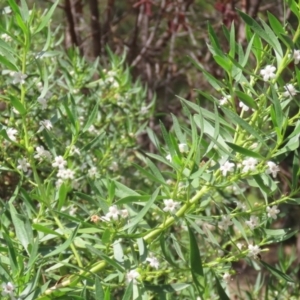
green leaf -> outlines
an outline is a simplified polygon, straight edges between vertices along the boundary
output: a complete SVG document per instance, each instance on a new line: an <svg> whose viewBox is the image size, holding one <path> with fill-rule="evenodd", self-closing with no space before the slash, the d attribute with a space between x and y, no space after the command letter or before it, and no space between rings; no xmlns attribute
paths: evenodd
<svg viewBox="0 0 300 300"><path fill-rule="evenodd" d="M7 1L11 8L14 13L19 15L20 13L19 8L15 1L16 0L7 0Z"/></svg>
<svg viewBox="0 0 300 300"><path fill-rule="evenodd" d="M89 128L94 122L97 116L99 108L98 109L98 104L96 104L93 109L91 113L90 113L87 121L82 130L82 132L86 132Z"/></svg>
<svg viewBox="0 0 300 300"><path fill-rule="evenodd" d="M280 34L285 34L285 31L281 23L273 14L268 11L267 12L268 18L272 29L277 36L280 36Z"/></svg>
<svg viewBox="0 0 300 300"><path fill-rule="evenodd" d="M57 255L61 253L67 249L73 241L75 238L80 225L79 224L74 228L73 227L72 232L66 241L62 244L57 247L56 248L55 250L45 255L44 258L46 258Z"/></svg>
<svg viewBox="0 0 300 300"><path fill-rule="evenodd" d="M46 26L47 26L54 12L54 11L60 0L56 0L56 1L52 6L48 12L47 11L46 15L41 18L41 22L36 30L34 34L38 33L39 32Z"/></svg>
<svg viewBox="0 0 300 300"><path fill-rule="evenodd" d="M227 116L230 119L234 122L239 125L258 140L265 145L266 145L265 141L262 138L262 133L257 132L255 129L244 120L235 113L228 109L223 106L221 108Z"/></svg>
<svg viewBox="0 0 300 300"><path fill-rule="evenodd" d="M244 21L252 30L269 44L280 56L281 58L283 55L282 50L277 38L274 33L271 29L265 22L261 20L262 23L264 28L263 28L252 18L248 15L244 13L241 11L238 12L240 16Z"/></svg>
<svg viewBox="0 0 300 300"><path fill-rule="evenodd" d="M232 72L231 71L232 66L230 62L230 60L229 60L223 56L220 56L217 55L213 56L213 57L217 64L221 66L221 68L225 70L228 73Z"/></svg>
<svg viewBox="0 0 300 300"><path fill-rule="evenodd" d="M98 277L96 277L95 282L95 293L96 299L103 299L104 297L104 292L100 281Z"/></svg>
<svg viewBox="0 0 300 300"><path fill-rule="evenodd" d="M90 250L93 253L98 256L102 259L104 260L113 267L117 269L118 270L123 273L124 272L124 268L118 263L113 259L109 257L103 253L99 250L87 244L86 243L86 248Z"/></svg>
<svg viewBox="0 0 300 300"><path fill-rule="evenodd" d="M21 0L21 3L20 12L24 21L27 22L29 17L29 12L27 4L25 0Z"/></svg>
<svg viewBox="0 0 300 300"><path fill-rule="evenodd" d="M138 224L149 210L152 206L156 199L160 190L158 187L152 195L149 201L143 208L134 218L130 220L128 224L124 226L123 230L129 229L130 228Z"/></svg>
<svg viewBox="0 0 300 300"><path fill-rule="evenodd" d="M228 142L226 142L227 145L235 151L235 152L240 153L245 156L252 157L260 159L263 159L263 157L259 154L253 151L242 147L232 143Z"/></svg>
<svg viewBox="0 0 300 300"><path fill-rule="evenodd" d="M28 220L25 216L18 214L12 202L9 203L10 212L13 224L15 228L16 234L16 235L18 239L26 250L28 249L28 245L33 241L33 235L31 227Z"/></svg>
<svg viewBox="0 0 300 300"><path fill-rule="evenodd" d="M11 269L15 275L17 273L19 269L17 259L17 255L13 244L11 238L10 238L8 233L4 227L4 225L1 229L2 235L6 243L6 247L8 252L9 260Z"/></svg>
<svg viewBox="0 0 300 300"><path fill-rule="evenodd" d="M260 174L256 174L258 175L253 175L254 180L255 180L258 185L267 195L270 194L271 191L270 190L264 183L262 179Z"/></svg>
<svg viewBox="0 0 300 300"><path fill-rule="evenodd" d="M199 275L199 276L203 276L204 275L202 266L202 262L196 238L192 230L188 224L187 225L189 233L190 245L189 249L190 251L190 266L193 273Z"/></svg>
<svg viewBox="0 0 300 300"><path fill-rule="evenodd" d="M270 271L270 273L277 277L277 278L282 279L283 279L288 282L295 282L291 277L279 270L271 266L265 262L264 261L260 261L260 262L266 269Z"/></svg>
<svg viewBox="0 0 300 300"><path fill-rule="evenodd" d="M219 297L220 297L220 300L230 300L230 299L224 290L222 286L219 281L218 277L215 275L216 284Z"/></svg>
<svg viewBox="0 0 300 300"><path fill-rule="evenodd" d="M11 70L18 71L18 70L15 64L8 60L7 57L5 57L1 55L0 56L0 63L7 67L7 68Z"/></svg>
<svg viewBox="0 0 300 300"><path fill-rule="evenodd" d="M237 90L236 92L235 90L235 93L239 99L240 100L246 105L251 108L255 110L258 108L256 103L251 96L248 95L242 92Z"/></svg>
<svg viewBox="0 0 300 300"><path fill-rule="evenodd" d="M42 224L33 223L32 226L32 228L40 232L47 233L45 234L50 234L58 236L60 236L62 235L57 232L53 230L48 227L41 225Z"/></svg>
<svg viewBox="0 0 300 300"><path fill-rule="evenodd" d="M179 283L163 285L154 285L146 284L145 282L145 289L157 293L163 293L161 292L168 293L172 293L177 291L177 292L187 288L192 285L189 283Z"/></svg>
<svg viewBox="0 0 300 300"><path fill-rule="evenodd" d="M131 280L126 289L123 298L122 296L122 300L130 300L132 299L133 287L133 280Z"/></svg>
<svg viewBox="0 0 300 300"><path fill-rule="evenodd" d="M22 103L15 97L12 94L10 97L10 101L13 107L22 115L24 115L26 112L26 110Z"/></svg>
<svg viewBox="0 0 300 300"><path fill-rule="evenodd" d="M292 0L287 0L288 4L288 5L291 10L295 15L298 19L299 21L300 19L300 15L299 6L296 1Z"/></svg>

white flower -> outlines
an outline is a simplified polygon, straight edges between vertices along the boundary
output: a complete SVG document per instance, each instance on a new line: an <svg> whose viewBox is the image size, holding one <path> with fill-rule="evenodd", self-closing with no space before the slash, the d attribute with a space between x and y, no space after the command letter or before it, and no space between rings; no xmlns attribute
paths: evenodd
<svg viewBox="0 0 300 300"><path fill-rule="evenodd" d="M258 226L259 224L259 218L256 216L251 216L249 221L245 221L245 222L250 228L252 230Z"/></svg>
<svg viewBox="0 0 300 300"><path fill-rule="evenodd" d="M172 162L172 158L171 154L168 154L165 158L170 162Z"/></svg>
<svg viewBox="0 0 300 300"><path fill-rule="evenodd" d="M15 136L18 132L16 129L12 128L8 128L7 127L6 132L10 140L15 141L16 141L16 137Z"/></svg>
<svg viewBox="0 0 300 300"><path fill-rule="evenodd" d="M6 283L7 284L3 283L2 286L2 290L3 288L2 295L2 296L6 296L7 295L11 296L11 298L14 297L14 293L13 292L15 288L13 284L10 282Z"/></svg>
<svg viewBox="0 0 300 300"><path fill-rule="evenodd" d="M178 202L176 202L172 199L166 199L165 198L164 203L165 206L163 210L166 212L169 212L174 213L176 209L176 207L180 205L180 203Z"/></svg>
<svg viewBox="0 0 300 300"><path fill-rule="evenodd" d="M19 169L23 171L23 172L27 172L29 167L30 167L30 165L25 158L20 158L22 159L18 159L18 164L17 169Z"/></svg>
<svg viewBox="0 0 300 300"><path fill-rule="evenodd" d="M109 169L113 171L113 172L117 172L119 170L119 166L117 162L115 161L113 161L110 166Z"/></svg>
<svg viewBox="0 0 300 300"><path fill-rule="evenodd" d="M35 148L37 149L36 150L37 154L33 157L37 159L39 159L43 160L41 159L51 160L51 155L49 151L45 150L43 146L39 146Z"/></svg>
<svg viewBox="0 0 300 300"><path fill-rule="evenodd" d="M52 121L47 120L43 120L39 122L40 126L40 127L38 131L39 132L43 131L44 129L51 130L53 126L51 122Z"/></svg>
<svg viewBox="0 0 300 300"><path fill-rule="evenodd" d="M13 84L17 84L19 83L24 84L25 82L25 80L28 76L27 75L20 72L12 72L11 74L13 78L12 84L13 82Z"/></svg>
<svg viewBox="0 0 300 300"><path fill-rule="evenodd" d="M279 208L278 210L276 204L275 206L269 207L267 207L267 214L269 218L277 219L277 216L280 212Z"/></svg>
<svg viewBox="0 0 300 300"><path fill-rule="evenodd" d="M129 213L127 209L124 209L119 211L121 217L123 218L127 218L129 215Z"/></svg>
<svg viewBox="0 0 300 300"><path fill-rule="evenodd" d="M97 131L94 125L92 125L88 128L88 132L92 134L97 134Z"/></svg>
<svg viewBox="0 0 300 300"><path fill-rule="evenodd" d="M189 150L188 146L186 146L188 145L184 143L180 143L178 146L179 150L181 153L188 152Z"/></svg>
<svg viewBox="0 0 300 300"><path fill-rule="evenodd" d="M228 284L229 283L231 279L231 275L230 274L226 272L223 276L223 280Z"/></svg>
<svg viewBox="0 0 300 300"><path fill-rule="evenodd" d="M234 223L231 220L230 216L228 215L226 216L222 216L222 220L219 222L219 226L224 230L227 230L229 226L230 226Z"/></svg>
<svg viewBox="0 0 300 300"><path fill-rule="evenodd" d="M56 156L54 159L54 163L53 161L52 166L56 168L56 167L60 169L64 169L66 164L67 164L66 160L61 156Z"/></svg>
<svg viewBox="0 0 300 300"><path fill-rule="evenodd" d="M276 75L273 73L276 71L276 67L275 67L271 65L267 65L265 68L260 71L260 73L263 77L264 82L265 81L269 81L267 80L271 79L275 78Z"/></svg>
<svg viewBox="0 0 300 300"><path fill-rule="evenodd" d="M58 188L63 184L63 180L60 178L56 181L55 185L57 189Z"/></svg>
<svg viewBox="0 0 300 300"><path fill-rule="evenodd" d="M267 174L272 174L273 178L276 178L277 176L277 174L280 170L279 166L274 163L275 162L269 161L267 163L268 169L266 171Z"/></svg>
<svg viewBox="0 0 300 300"><path fill-rule="evenodd" d="M257 257L257 256L260 252L261 250L258 245L255 245L255 246L251 244L249 244L248 247L249 253L248 251L248 256L253 257Z"/></svg>
<svg viewBox="0 0 300 300"><path fill-rule="evenodd" d="M249 109L249 107L242 102L240 100L239 104L239 107L243 109L244 111L248 111Z"/></svg>
<svg viewBox="0 0 300 300"><path fill-rule="evenodd" d="M284 89L287 91L283 92L283 96L285 97L289 97L294 96L297 94L297 90L295 88L293 84L288 84L284 86Z"/></svg>
<svg viewBox="0 0 300 300"><path fill-rule="evenodd" d="M223 97L219 100L219 104L222 105L226 105L231 98L231 96L229 95L227 95Z"/></svg>
<svg viewBox="0 0 300 300"><path fill-rule="evenodd" d="M74 155L75 154L80 155L80 151L76 146L72 145L70 148L70 155Z"/></svg>
<svg viewBox="0 0 300 300"><path fill-rule="evenodd" d="M227 172L233 172L234 166L235 166L234 163L232 163L228 161L227 161L220 167L220 171L222 171L223 176L226 176L227 174Z"/></svg>
<svg viewBox="0 0 300 300"><path fill-rule="evenodd" d="M294 50L293 55L294 63L297 64L299 63L300 59L300 50Z"/></svg>
<svg viewBox="0 0 300 300"><path fill-rule="evenodd" d="M82 172L86 170L88 166L87 163L82 163L80 167L80 171Z"/></svg>
<svg viewBox="0 0 300 300"><path fill-rule="evenodd" d="M1 39L5 41L6 42L8 42L12 40L11 36L7 35L9 34L4 33L2 34L1 35Z"/></svg>
<svg viewBox="0 0 300 300"><path fill-rule="evenodd" d="M245 172L251 171L255 171L256 169L257 159L250 157L250 158L243 160L242 165L244 165L243 170L242 168L242 172L247 173Z"/></svg>
<svg viewBox="0 0 300 300"><path fill-rule="evenodd" d="M91 167L88 171L88 176L92 178L96 177L97 175L97 168L95 167Z"/></svg>
<svg viewBox="0 0 300 300"><path fill-rule="evenodd" d="M62 179L63 180L74 179L75 172L74 171L70 169L66 169L60 168L57 174L57 177Z"/></svg>
<svg viewBox="0 0 300 300"><path fill-rule="evenodd" d="M146 258L146 261L149 262L150 266L156 269L160 268L159 267L159 262L157 258L151 255L151 256Z"/></svg>
<svg viewBox="0 0 300 300"><path fill-rule="evenodd" d="M136 283L136 277L137 279L140 275L136 270L133 270L129 271L126 275L126 279L128 283L132 281L135 283Z"/></svg>
<svg viewBox="0 0 300 300"><path fill-rule="evenodd" d="M243 203L239 201L235 201L236 205L237 210L238 209L241 209L242 211L246 211L247 209L246 205Z"/></svg>
<svg viewBox="0 0 300 300"><path fill-rule="evenodd" d="M48 106L47 99L42 97L38 97L37 101L41 106L42 110L45 110Z"/></svg>
<svg viewBox="0 0 300 300"><path fill-rule="evenodd" d="M117 206L114 205L109 207L109 211L105 216L106 219L107 217L110 221L111 217L113 220L117 220L120 213L120 212L117 207Z"/></svg>
<svg viewBox="0 0 300 300"><path fill-rule="evenodd" d="M241 243L237 243L236 245L239 250L243 250L241 249L245 246Z"/></svg>

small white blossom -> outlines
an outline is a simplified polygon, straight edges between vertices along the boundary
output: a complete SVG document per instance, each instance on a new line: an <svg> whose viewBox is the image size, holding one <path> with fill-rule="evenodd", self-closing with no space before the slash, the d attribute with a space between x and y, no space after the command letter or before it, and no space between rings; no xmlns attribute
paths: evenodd
<svg viewBox="0 0 300 300"><path fill-rule="evenodd" d="M13 79L12 83L15 84L19 84L17 83L24 84L25 82L25 80L28 76L27 75L20 72L12 72L11 74L13 78Z"/></svg>
<svg viewBox="0 0 300 300"><path fill-rule="evenodd" d="M274 72L276 71L276 67L275 67L271 65L267 65L265 68L260 71L260 73L263 77L264 82L265 81L269 81L267 80L275 78L275 76L276 76Z"/></svg>
<svg viewBox="0 0 300 300"><path fill-rule="evenodd" d="M233 221L232 223L230 216L228 215L224 216L222 216L222 220L219 222L219 226L224 230L227 230L229 226L233 225Z"/></svg>
<svg viewBox="0 0 300 300"><path fill-rule="evenodd" d="M293 55L294 63L297 64L299 63L300 59L300 50L294 50Z"/></svg>
<svg viewBox="0 0 300 300"><path fill-rule="evenodd" d="M6 132L10 140L15 141L16 141L16 137L15 136L18 132L16 129L12 128L8 128L7 127Z"/></svg>
<svg viewBox="0 0 300 300"><path fill-rule="evenodd" d="M75 154L80 155L80 151L76 146L72 145L70 149L70 155L74 155Z"/></svg>
<svg viewBox="0 0 300 300"><path fill-rule="evenodd" d="M239 103L239 107L243 109L244 111L248 111L249 109L249 107L241 101Z"/></svg>
<svg viewBox="0 0 300 300"><path fill-rule="evenodd" d="M110 166L109 169L113 171L113 172L117 172L119 170L119 166L117 162L115 161L113 161Z"/></svg>
<svg viewBox="0 0 300 300"><path fill-rule="evenodd" d="M42 159L51 160L51 155L49 151L45 150L43 146L40 146L36 147L36 149L37 154L34 157L34 158L42 160Z"/></svg>
<svg viewBox="0 0 300 300"><path fill-rule="evenodd" d="M227 95L223 97L219 100L219 104L222 105L226 105L231 98L231 96L229 95Z"/></svg>
<svg viewBox="0 0 300 300"><path fill-rule="evenodd" d="M172 158L171 154L168 154L165 158L170 162L172 162Z"/></svg>
<svg viewBox="0 0 300 300"><path fill-rule="evenodd" d="M61 180L66 180L70 179L70 180L74 179L75 172L73 170L60 168L58 171L57 176L57 177L63 179Z"/></svg>
<svg viewBox="0 0 300 300"><path fill-rule="evenodd" d="M267 207L267 216L270 218L277 219L277 216L280 212L281 211L277 208L276 204L275 206L269 207Z"/></svg>
<svg viewBox="0 0 300 300"><path fill-rule="evenodd" d="M248 256L253 257L257 257L257 256L261 251L261 250L258 245L254 245L250 244L248 246L249 253L248 251Z"/></svg>
<svg viewBox="0 0 300 300"><path fill-rule="evenodd" d="M266 171L267 174L272 174L273 178L276 178L277 176L277 174L280 170L279 166L274 163L275 162L269 161L267 163L268 169Z"/></svg>
<svg viewBox="0 0 300 300"><path fill-rule="evenodd" d="M231 275L230 274L226 272L223 276L223 280L228 284L229 283L231 279Z"/></svg>
<svg viewBox="0 0 300 300"><path fill-rule="evenodd" d="M245 246L241 243L237 243L236 245L239 250L243 250L241 249Z"/></svg>
<svg viewBox="0 0 300 300"><path fill-rule="evenodd" d="M80 167L80 171L82 172L86 170L88 166L87 163L82 163Z"/></svg>
<svg viewBox="0 0 300 300"><path fill-rule="evenodd" d="M285 97L289 97L294 96L297 94L297 90L295 88L293 84L288 84L284 86L285 92L283 92L283 96Z"/></svg>
<svg viewBox="0 0 300 300"><path fill-rule="evenodd" d="M238 209L241 209L242 211L246 211L247 209L246 205L243 203L239 201L235 201L236 205L237 210Z"/></svg>
<svg viewBox="0 0 300 300"><path fill-rule="evenodd" d="M42 97L38 97L37 102L41 105L41 109L43 110L47 109L48 105L48 102L46 98Z"/></svg>
<svg viewBox="0 0 300 300"><path fill-rule="evenodd" d="M165 212L169 212L174 213L178 205L179 207L180 203L175 201L172 199L165 199L164 202L165 207L163 209Z"/></svg>
<svg viewBox="0 0 300 300"><path fill-rule="evenodd" d="M54 159L54 163L53 161L52 166L56 168L56 167L60 169L64 169L66 164L67 164L66 160L61 156L56 156Z"/></svg>
<svg viewBox="0 0 300 300"><path fill-rule="evenodd" d="M11 36L7 35L9 34L4 33L2 34L1 35L1 39L5 41L6 42L8 42L12 40Z"/></svg>
<svg viewBox="0 0 300 300"><path fill-rule="evenodd" d="M246 225L248 225L250 228L252 230L258 226L259 224L259 218L256 216L251 216L250 219L251 220L245 221Z"/></svg>
<svg viewBox="0 0 300 300"><path fill-rule="evenodd" d="M97 134L97 130L94 125L92 125L88 128L88 132L92 134Z"/></svg>
<svg viewBox="0 0 300 300"><path fill-rule="evenodd" d="M243 160L242 165L244 166L242 170L242 172L247 173L245 172L251 171L255 171L256 169L257 159L250 157L247 159Z"/></svg>
<svg viewBox="0 0 300 300"><path fill-rule="evenodd" d="M14 297L14 293L13 293L15 288L13 284L10 282L6 283L7 284L3 283L2 286L2 290L3 288L2 295L3 296L5 296L8 295L12 297L10 298Z"/></svg>
<svg viewBox="0 0 300 300"><path fill-rule="evenodd" d="M58 188L63 184L63 180L60 178L56 181L55 185L57 189Z"/></svg>
<svg viewBox="0 0 300 300"><path fill-rule="evenodd" d="M120 211L118 210L117 206L114 205L109 207L109 211L105 216L106 219L107 217L110 221L110 219L117 220L119 215L120 215Z"/></svg>
<svg viewBox="0 0 300 300"><path fill-rule="evenodd" d="M223 255L224 257L224 251L220 249L218 249L218 256L222 257Z"/></svg>
<svg viewBox="0 0 300 300"><path fill-rule="evenodd" d="M135 282L136 284L136 279L141 275L135 270L133 270L129 271L126 275L126 279L129 284L132 280L134 284Z"/></svg>
<svg viewBox="0 0 300 300"><path fill-rule="evenodd" d="M92 178L95 178L97 175L97 168L95 167L91 167L88 171L88 176Z"/></svg>
<svg viewBox="0 0 300 300"><path fill-rule="evenodd" d="M151 256L146 258L146 261L149 262L150 266L156 269L160 268L159 267L159 262L157 258L151 255Z"/></svg>
<svg viewBox="0 0 300 300"><path fill-rule="evenodd" d="M127 218L129 215L129 213L127 209L123 209L119 211L121 217L123 218Z"/></svg>
<svg viewBox="0 0 300 300"><path fill-rule="evenodd" d="M18 159L18 164L17 169L19 169L23 171L23 172L27 172L29 167L30 167L30 165L25 158L20 158L22 159Z"/></svg>
<svg viewBox="0 0 300 300"><path fill-rule="evenodd" d="M76 207L72 205L70 208L69 213L70 216L75 216L75 215L77 211L77 207Z"/></svg>
<svg viewBox="0 0 300 300"><path fill-rule="evenodd" d="M220 171L222 171L223 176L226 176L228 172L233 172L235 164L234 166L234 163L232 163L228 161L227 161L220 167Z"/></svg>
<svg viewBox="0 0 300 300"><path fill-rule="evenodd" d="M52 121L47 120L43 120L39 122L40 126L40 127L38 131L39 132L43 131L44 129L51 130L53 126L51 122Z"/></svg>
<svg viewBox="0 0 300 300"><path fill-rule="evenodd" d="M178 146L180 152L183 153L190 151L189 150L188 145L185 143L180 143Z"/></svg>

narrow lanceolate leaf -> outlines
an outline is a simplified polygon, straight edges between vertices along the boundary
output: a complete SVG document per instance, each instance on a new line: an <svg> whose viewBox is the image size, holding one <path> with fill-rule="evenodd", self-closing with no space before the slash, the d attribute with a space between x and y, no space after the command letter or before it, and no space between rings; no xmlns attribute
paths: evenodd
<svg viewBox="0 0 300 300"><path fill-rule="evenodd" d="M145 215L149 210L157 198L158 194L160 190L158 187L155 192L152 195L149 201L143 208L123 229L124 230L125 230L134 226L140 222Z"/></svg>
<svg viewBox="0 0 300 300"><path fill-rule="evenodd" d="M96 299L103 299L104 297L104 293L100 280L99 281L98 277L96 277L95 282L95 293Z"/></svg>
<svg viewBox="0 0 300 300"><path fill-rule="evenodd" d="M35 34L42 30L44 27L48 25L49 21L53 14L55 9L58 4L60 0L57 0L52 6L46 14L46 15L41 18L41 22L35 32Z"/></svg>
<svg viewBox="0 0 300 300"><path fill-rule="evenodd" d="M223 300L230 300L230 299L224 290L222 286L219 281L218 277L216 275L215 277L217 288L218 294L220 298L218 299Z"/></svg>
<svg viewBox="0 0 300 300"><path fill-rule="evenodd" d="M248 95L240 91L235 91L236 94L240 101L241 101L246 105L251 108L256 110L257 109L257 105L256 104L252 97L251 97Z"/></svg>
<svg viewBox="0 0 300 300"><path fill-rule="evenodd" d="M127 287L123 297L122 300L130 300L132 299L133 287L133 281L131 281Z"/></svg>
<svg viewBox="0 0 300 300"><path fill-rule="evenodd" d="M291 277L279 270L271 266L265 262L263 261L259 262L267 269L269 270L271 274L272 274L280 279L284 279L286 281L290 282L294 282L294 281Z"/></svg>
<svg viewBox="0 0 300 300"><path fill-rule="evenodd" d="M263 157L259 154L253 151L242 147L232 143L228 142L225 143L236 152L243 154L245 156L252 157L260 159L263 159Z"/></svg>
<svg viewBox="0 0 300 300"><path fill-rule="evenodd" d="M60 245L53 251L44 256L44 258L45 258L57 255L61 253L67 249L73 241L75 238L77 234L78 229L80 225L78 225L72 230L72 233L69 237L64 243Z"/></svg>
<svg viewBox="0 0 300 300"><path fill-rule="evenodd" d="M201 259L200 253L197 242L196 238L191 228L188 226L189 235L190 241L190 265L192 272L198 275L203 276L202 260Z"/></svg>

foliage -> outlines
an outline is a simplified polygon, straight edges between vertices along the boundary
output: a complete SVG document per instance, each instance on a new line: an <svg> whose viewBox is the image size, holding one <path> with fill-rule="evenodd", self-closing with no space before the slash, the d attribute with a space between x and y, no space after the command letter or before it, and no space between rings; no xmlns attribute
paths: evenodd
<svg viewBox="0 0 300 300"><path fill-rule="evenodd" d="M262 292L271 299L299 298L299 292L295 282L298 270L294 266L294 258L288 259L282 255L277 266L270 265L263 259L270 245L282 242L295 234L290 228L276 229L272 227L273 220L285 215L280 205L287 203L298 205L300 112L290 110L291 105L297 105L298 92L295 87L300 81L298 66L300 53L297 49L300 27L293 29L286 21L284 27L272 14L268 15L268 22L256 21L244 13L239 13L246 25L247 48L237 43L234 23L223 31L229 47L228 54L223 50L212 26L207 27L210 40L208 47L216 62L225 71L223 81L216 78L195 61L195 66L199 68L220 97L200 90L198 104L181 99L188 122L182 123L173 115L173 130L169 132L161 123L163 143L147 125L153 103L145 107L145 90L140 83L131 81L129 70L124 66L125 57L119 58L109 52L111 68L105 71L97 62L90 64L74 48L65 53L60 48L59 30L51 30L50 21L58 1L42 14L35 9L29 11L25 0L18 6L14 0L8 0L9 7L2 11L0 51L2 74L1 158L2 182L9 187L1 195L1 227L0 276L2 283L2 296L14 299L172 299L229 299L230 293L229 284L235 272L231 264L242 259L260 271L254 288L246 291L248 299L257 299ZM136 136L145 130L157 150L156 154L137 151ZM288 156L294 160L290 176L285 176L278 165ZM295 16L300 20L300 4L292 0L287 3ZM214 109L210 111L200 106L204 99L210 101ZM268 270L268 287L264 289L265 274L263 270ZM283 190L282 181L288 184Z"/></svg>

